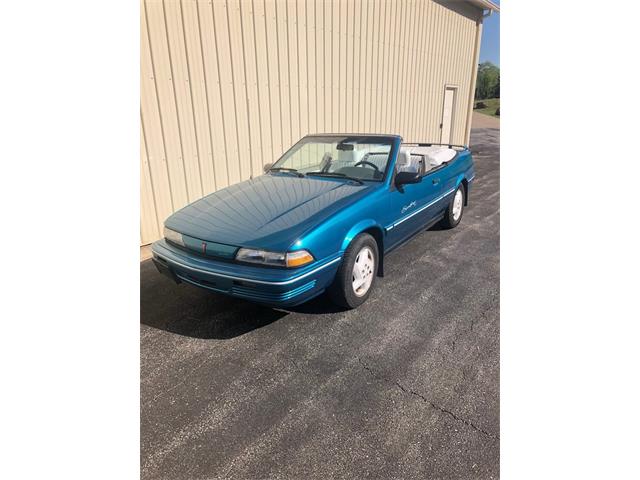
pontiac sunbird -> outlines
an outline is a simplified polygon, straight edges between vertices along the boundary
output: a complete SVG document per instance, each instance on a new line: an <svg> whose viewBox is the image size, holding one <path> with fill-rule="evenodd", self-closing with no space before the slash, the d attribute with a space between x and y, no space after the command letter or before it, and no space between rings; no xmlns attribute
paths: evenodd
<svg viewBox="0 0 640 480"><path fill-rule="evenodd" d="M177 282L185 282L209 290L268 305L284 307L300 304L327 291L333 301L347 308L354 308L366 301L383 272L384 256L419 232L440 222L445 228L453 228L461 221L475 174L471 153L468 147L427 143L405 143L396 135L332 134L305 136L273 164L266 165L264 174L217 191L179 210L165 221L164 238L153 244L153 261L159 270Z"/></svg>

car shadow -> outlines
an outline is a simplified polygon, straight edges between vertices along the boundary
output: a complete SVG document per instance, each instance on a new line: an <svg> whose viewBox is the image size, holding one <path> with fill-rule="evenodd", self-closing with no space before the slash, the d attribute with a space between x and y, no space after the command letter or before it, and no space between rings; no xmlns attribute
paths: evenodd
<svg viewBox="0 0 640 480"><path fill-rule="evenodd" d="M429 228L429 229L422 230L420 233L421 234L425 232L432 231L441 231L448 230L448 228L444 226L441 222L439 222L437 223Z"/></svg>
<svg viewBox="0 0 640 480"><path fill-rule="evenodd" d="M326 293L324 293L300 305L294 307L290 307L285 310L292 312L311 315L320 315L336 313L347 311L347 309L337 305L330 299Z"/></svg>
<svg viewBox="0 0 640 480"><path fill-rule="evenodd" d="M146 260L140 263L140 320L143 325L183 336L202 339L232 339L268 325L285 317L290 313L317 314L336 313L344 310L330 302L324 294L300 306L284 309L278 309L260 305L202 289L185 283L177 284L165 276L159 273L151 260Z"/></svg>

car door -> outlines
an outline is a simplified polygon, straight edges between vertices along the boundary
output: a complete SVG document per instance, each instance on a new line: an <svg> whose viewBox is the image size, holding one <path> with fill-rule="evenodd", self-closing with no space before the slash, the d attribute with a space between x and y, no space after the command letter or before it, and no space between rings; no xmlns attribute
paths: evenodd
<svg viewBox="0 0 640 480"><path fill-rule="evenodd" d="M434 208L442 189L441 177L437 171L423 176L420 183L404 185L398 188L393 182L389 193L389 205L390 219L386 227L389 247L393 247L427 225L439 212Z"/></svg>

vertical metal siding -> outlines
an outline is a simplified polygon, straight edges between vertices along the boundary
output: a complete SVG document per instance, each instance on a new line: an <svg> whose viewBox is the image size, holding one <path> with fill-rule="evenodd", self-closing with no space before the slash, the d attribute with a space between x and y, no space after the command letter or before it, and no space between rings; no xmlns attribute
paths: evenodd
<svg viewBox="0 0 640 480"><path fill-rule="evenodd" d="M408 141L439 141L445 85L457 86L452 142L461 144L467 141L477 50L480 13L466 4L427 0L163 0L143 0L141 4L141 244L149 243L161 237L163 222L171 213L206 194L261 173L263 164L274 160L306 133L331 132L399 133Z"/></svg>

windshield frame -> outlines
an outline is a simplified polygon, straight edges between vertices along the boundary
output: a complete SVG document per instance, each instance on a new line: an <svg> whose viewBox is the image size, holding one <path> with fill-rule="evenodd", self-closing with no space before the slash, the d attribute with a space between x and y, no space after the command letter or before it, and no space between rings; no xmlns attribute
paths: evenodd
<svg viewBox="0 0 640 480"><path fill-rule="evenodd" d="M402 138L395 135L373 134L311 134L303 137L286 151L283 154L278 160L271 165L268 172L273 168L278 168L280 163L284 161L299 148L301 144L308 143L309 139L317 138L330 139L328 138L348 139L352 138L357 139L359 143L366 143L366 140L371 140L371 143L388 143L390 148L384 172L382 178L378 179L358 178L359 181L366 182L384 183L388 181L390 171L392 171L391 165L397 152L397 146L402 142ZM332 177L317 175L310 175L309 178L329 178L341 180L338 176Z"/></svg>

